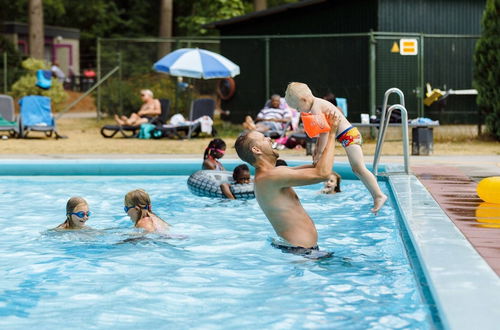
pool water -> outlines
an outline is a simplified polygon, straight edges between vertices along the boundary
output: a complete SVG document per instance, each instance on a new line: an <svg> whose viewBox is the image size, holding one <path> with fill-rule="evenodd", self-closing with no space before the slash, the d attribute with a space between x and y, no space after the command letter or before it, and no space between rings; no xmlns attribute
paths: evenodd
<svg viewBox="0 0 500 330"><path fill-rule="evenodd" d="M322 260L311 260L273 248L269 243L277 236L255 201L224 201L197 197L189 193L186 184L187 176L136 177L96 176L43 176L38 177L1 177L0 185L0 329L25 328L54 329L79 327L100 329L191 328L197 329L246 328L280 329L285 328L372 329L433 328L430 309L422 298L400 237L397 214L390 200L377 216L370 215L371 197L360 181L344 180L340 195L320 195L321 184L295 189L317 225L320 249L333 252L335 257ZM126 191L142 187L151 195L154 212L173 226L172 238L151 234L144 237L137 231L123 211L123 197ZM50 230L64 221L65 205L68 198L75 195L86 197L93 215L87 223L91 230L61 232ZM389 195L387 186L381 182L383 191Z"/></svg>

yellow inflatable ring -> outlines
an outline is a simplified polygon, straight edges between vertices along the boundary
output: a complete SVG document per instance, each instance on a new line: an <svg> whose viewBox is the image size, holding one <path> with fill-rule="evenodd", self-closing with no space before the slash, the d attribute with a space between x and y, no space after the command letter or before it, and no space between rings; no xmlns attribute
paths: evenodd
<svg viewBox="0 0 500 330"><path fill-rule="evenodd" d="M500 204L500 176L496 176L494 177L489 177L484 179L480 181L477 187L477 193L480 198L484 201L490 203Z"/></svg>

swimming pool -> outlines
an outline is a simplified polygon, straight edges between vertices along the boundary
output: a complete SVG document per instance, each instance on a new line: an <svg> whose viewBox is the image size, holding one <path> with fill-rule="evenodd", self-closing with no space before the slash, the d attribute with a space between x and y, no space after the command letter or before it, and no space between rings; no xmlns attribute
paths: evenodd
<svg viewBox="0 0 500 330"><path fill-rule="evenodd" d="M371 199L363 186L356 180L345 180L342 194L327 196L318 194L319 185L296 189L304 205L317 224L320 248L335 253L334 258L316 261L282 252L270 246L274 232L255 201L219 201L190 195L186 186L187 174L199 166L198 162L172 162L168 177L161 162L136 162L127 166L112 162L53 161L33 163L3 162L2 173L11 175L0 177L0 231L3 237L0 241L0 327L5 328L68 328L76 326L90 328L237 328L339 328L346 329L409 328L428 329L441 327L441 319L435 312L433 299L427 294L427 284L413 258L414 253L401 226L400 201L392 199L377 218L369 214ZM174 226L172 238L151 235L140 240L122 209L124 193L135 188L145 188L152 197L154 211ZM88 223L93 229L79 232L56 232L49 230L63 221L66 200L73 195L81 195L87 199L94 214ZM391 194L389 185L382 183L383 191ZM344 178L351 178L348 172L340 171ZM24 176L34 172L40 176Z"/></svg>

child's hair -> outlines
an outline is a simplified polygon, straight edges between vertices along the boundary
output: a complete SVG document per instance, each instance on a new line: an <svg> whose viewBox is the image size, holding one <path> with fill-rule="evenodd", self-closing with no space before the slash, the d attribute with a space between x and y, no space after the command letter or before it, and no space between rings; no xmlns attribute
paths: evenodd
<svg viewBox="0 0 500 330"><path fill-rule="evenodd" d="M151 202L150 197L147 192L141 189L137 189L129 192L125 195L124 202L126 206L140 206L140 214L139 219L140 219L148 215L148 212L151 212Z"/></svg>
<svg viewBox="0 0 500 330"><path fill-rule="evenodd" d="M67 201L66 208L66 222L69 222L71 216L70 213L73 213L74 210L78 205L83 204L88 204L86 200L84 198L77 196L73 197L72 197Z"/></svg>
<svg viewBox="0 0 500 330"><path fill-rule="evenodd" d="M277 167L280 166L288 166L287 162L285 160L281 159L277 159L276 162L275 166Z"/></svg>
<svg viewBox="0 0 500 330"><path fill-rule="evenodd" d="M241 164L234 168L233 173L233 179L236 180L239 174L240 174L245 171L250 172L249 167L245 164Z"/></svg>
<svg viewBox="0 0 500 330"><path fill-rule="evenodd" d="M300 102L300 98L304 96L306 94L312 94L311 90L309 88L306 84L297 82L292 82L288 84L285 94L285 99L288 105L292 108L297 109Z"/></svg>
<svg viewBox="0 0 500 330"><path fill-rule="evenodd" d="M333 189L334 192L337 193L341 192L340 186L341 182L341 177L337 172L333 171L332 172L330 176L335 176L337 178L337 182L335 187ZM324 192L325 191L328 190L325 186ZM326 187L326 183L325 181L325 185Z"/></svg>
<svg viewBox="0 0 500 330"><path fill-rule="evenodd" d="M204 152L204 159L207 159L210 154L212 157L212 152L216 149L226 149L226 144L222 139L216 138L212 140L211 140L208 145Z"/></svg>

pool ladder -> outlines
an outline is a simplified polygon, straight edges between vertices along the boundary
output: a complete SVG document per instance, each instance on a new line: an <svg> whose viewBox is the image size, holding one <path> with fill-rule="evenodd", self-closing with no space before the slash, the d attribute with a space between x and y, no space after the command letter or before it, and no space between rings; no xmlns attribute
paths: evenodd
<svg viewBox="0 0 500 330"><path fill-rule="evenodd" d="M408 115L405 107L404 96L403 92L397 88L390 88L385 92L383 105L379 129L376 146L373 163L373 171L374 175L378 175L378 166L382 147L385 137L391 114L393 110L398 109L401 111L402 140L403 144L404 167L405 173L409 175L409 147L408 124ZM387 110L387 106L389 95L394 93L400 96L400 103L392 105Z"/></svg>

